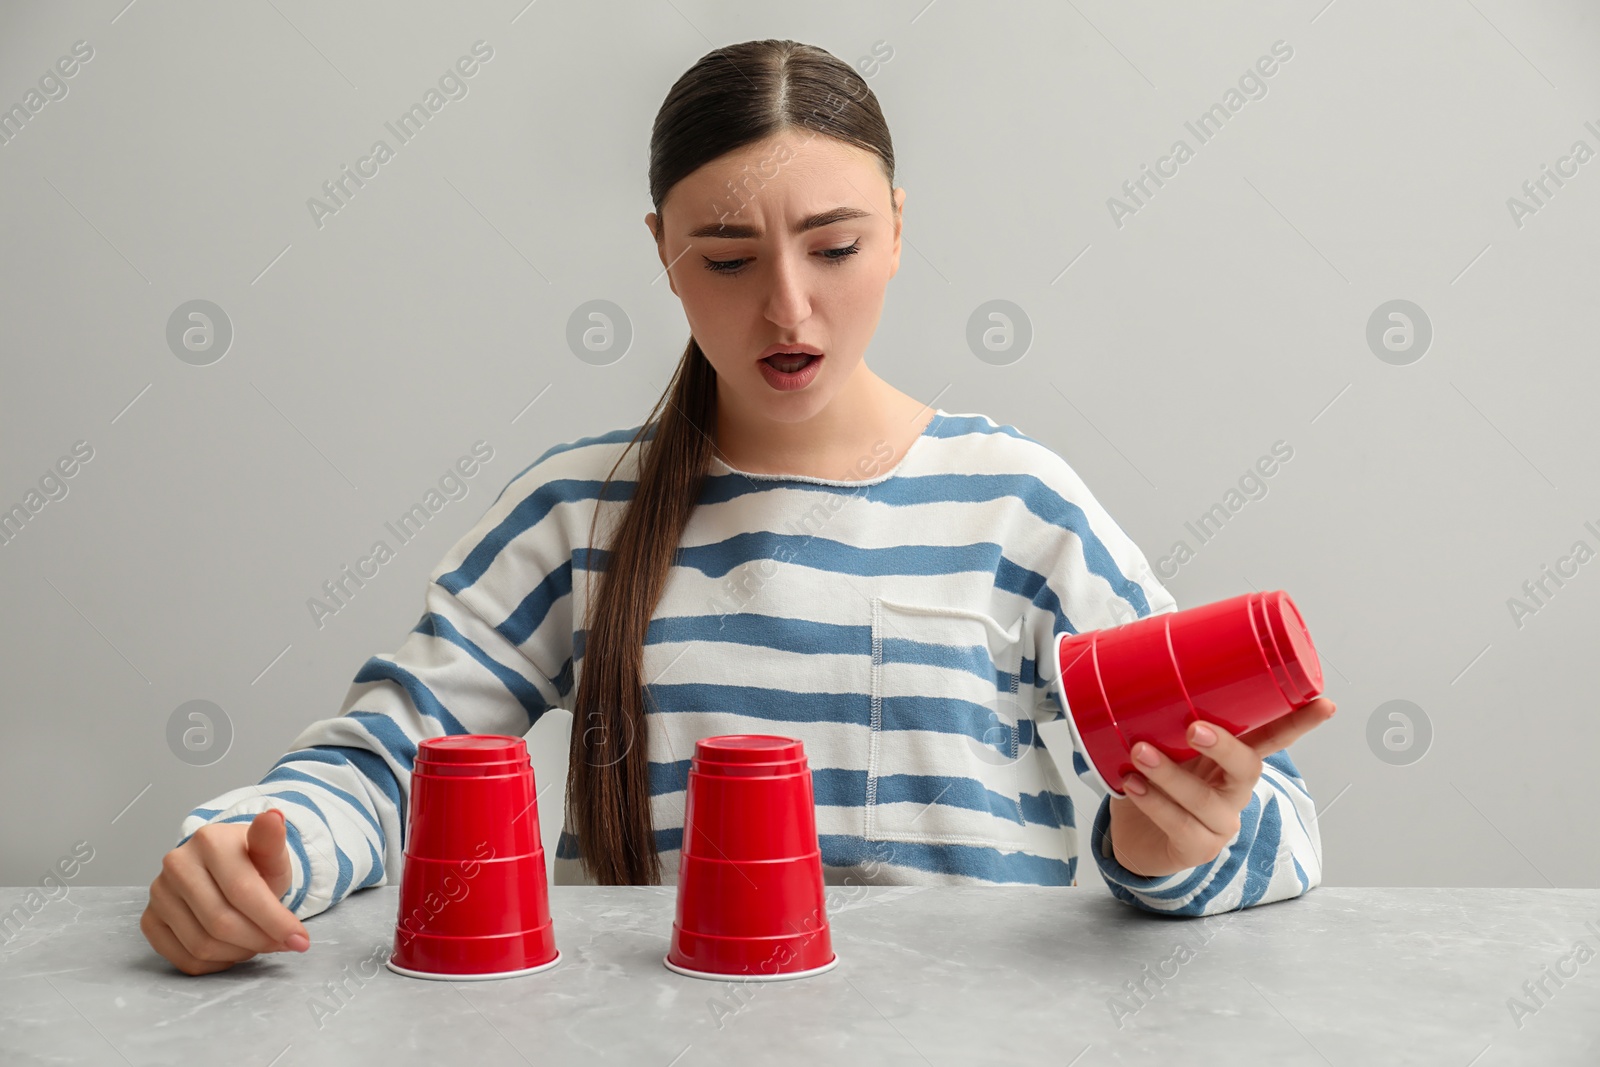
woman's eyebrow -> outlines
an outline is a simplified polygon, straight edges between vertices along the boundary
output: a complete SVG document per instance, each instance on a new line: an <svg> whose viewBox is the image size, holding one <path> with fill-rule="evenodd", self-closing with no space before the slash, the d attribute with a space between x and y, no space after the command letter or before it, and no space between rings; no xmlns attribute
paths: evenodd
<svg viewBox="0 0 1600 1067"><path fill-rule="evenodd" d="M796 235L810 230L846 220L870 217L870 213L853 207L841 206L809 216L801 220L791 230ZM757 227L747 224L719 222L698 227L689 232L688 238L711 237L729 239L761 238L763 232Z"/></svg>

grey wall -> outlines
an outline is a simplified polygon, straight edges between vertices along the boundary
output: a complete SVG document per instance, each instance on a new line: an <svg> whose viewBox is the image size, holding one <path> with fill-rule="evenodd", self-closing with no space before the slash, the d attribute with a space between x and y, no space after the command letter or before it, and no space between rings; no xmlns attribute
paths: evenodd
<svg viewBox="0 0 1600 1067"><path fill-rule="evenodd" d="M94 453L1 551L0 884L34 884L80 840L95 849L80 884L148 883L191 806L260 777L307 721L333 714L366 657L396 648L421 612L425 575L510 478L552 443L639 421L668 378L688 331L644 228L648 128L670 83L709 48L754 37L794 37L863 63L894 133L908 242L868 362L895 385L942 407L1009 421L1064 454L1190 607L1253 589L1287 588L1307 615L1340 714L1291 750L1322 806L1327 884L1600 886L1600 859L1585 828L1600 795L1586 756L1600 739L1590 695L1600 576L1600 484L1594 460L1600 151L1600 17L1591 3L1455 2L1168 3L787 5L643 2L615 11L563 0L448 5L106 2L8 4L0 18L0 107L20 103L80 40L94 53L0 150L0 508L18 504L75 444ZM481 438L495 457L346 607L317 625L306 604ZM602 366L575 355L566 324L588 300L613 301L633 331L626 355ZM494 51L410 144L385 130L481 39ZM395 154L338 213L315 221L306 202L383 137ZM194 765L169 740L169 722L188 701L211 701L232 730ZM1028 347L980 359L967 344L969 323L1009 300L1032 331ZM1120 220L1107 204L1181 138L1194 155ZM531 736L540 781L563 775L569 716L552 712ZM195 354L169 338L196 300L232 335ZM1583 564L1518 619L1508 602L1581 543ZM1250 498L1227 494L1279 440L1294 453ZM1586 162L1536 202L1522 190L1581 143ZM1235 114L1204 144L1185 126L1242 85ZM1219 502L1238 511L1203 545L1185 525ZM1413 342L1392 352L1373 337L1408 320ZM541 808L548 843L560 820L553 790ZM1184 540L1193 557L1161 563Z"/></svg>

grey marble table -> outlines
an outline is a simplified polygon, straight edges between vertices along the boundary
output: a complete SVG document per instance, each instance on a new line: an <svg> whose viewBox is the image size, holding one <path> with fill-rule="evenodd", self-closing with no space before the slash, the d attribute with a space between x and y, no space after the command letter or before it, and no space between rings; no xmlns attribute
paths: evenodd
<svg viewBox="0 0 1600 1067"><path fill-rule="evenodd" d="M306 924L315 942L308 954L273 953L202 978L183 975L152 951L137 928L148 887L78 887L29 914L23 888L0 889L0 1064L194 1064L251 1067L383 1063L489 1067L604 1062L683 1067L708 1063L977 1064L1425 1064L1452 1067L1600 1062L1600 890L1316 888L1304 897L1204 919L1152 917L1094 887L829 887L831 934L841 963L822 975L789 981L737 984L684 977L665 968L675 887L552 887L552 907L562 961L544 973L499 981L442 982L403 977L380 966L391 944L398 888L364 889Z"/></svg>

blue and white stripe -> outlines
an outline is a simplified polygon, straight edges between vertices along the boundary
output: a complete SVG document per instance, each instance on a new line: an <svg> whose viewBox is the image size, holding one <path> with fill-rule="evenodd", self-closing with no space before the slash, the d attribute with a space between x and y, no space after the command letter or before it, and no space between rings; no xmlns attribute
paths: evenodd
<svg viewBox="0 0 1600 1067"><path fill-rule="evenodd" d="M829 884L1076 884L1079 834L1066 784L1036 725L1063 714L1051 687L1053 638L1177 608L1139 550L1061 457L1026 434L981 415L939 412L897 465L862 481L745 474L715 459L645 638L646 729L656 839L668 883L676 882L689 761L697 738L722 733L777 733L802 739L813 772L817 828ZM302 918L322 911L356 889L398 881L412 762L421 738L465 732L523 735L550 708L571 709L584 652L589 586L608 562L607 551L585 547L596 507L600 543L634 490L637 451L628 451L602 504L597 492L638 426L554 446L516 476L431 573L421 618L395 653L371 657L356 676L338 716L309 724L260 784L233 790L189 813L182 840L209 821L244 821L270 806L287 815L294 880L283 900ZM1298 895L1321 881L1321 848L1312 800L1286 750L1269 757L1236 837L1213 862L1163 878L1142 879L1113 860L1107 836L1109 797L1076 750L1070 769L1102 798L1091 831L1091 853L1115 896L1145 910L1202 915ZM556 883L584 882L570 820L553 847Z"/></svg>

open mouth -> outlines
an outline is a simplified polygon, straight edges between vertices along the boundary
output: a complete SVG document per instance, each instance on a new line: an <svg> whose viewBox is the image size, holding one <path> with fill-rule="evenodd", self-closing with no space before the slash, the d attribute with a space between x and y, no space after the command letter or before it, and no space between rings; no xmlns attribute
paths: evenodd
<svg viewBox="0 0 1600 1067"><path fill-rule="evenodd" d="M782 353L767 357L763 361L769 366L782 373L790 374L799 372L821 357L805 353Z"/></svg>
<svg viewBox="0 0 1600 1067"><path fill-rule="evenodd" d="M825 358L824 354L813 346L804 343L788 346L776 345L770 353L759 360L761 372L768 385L780 391L791 391L803 389L816 377L820 364Z"/></svg>

